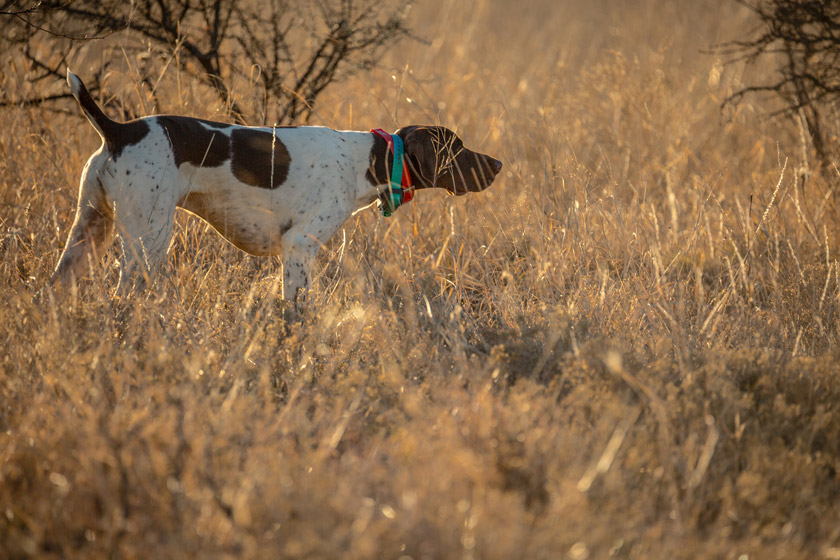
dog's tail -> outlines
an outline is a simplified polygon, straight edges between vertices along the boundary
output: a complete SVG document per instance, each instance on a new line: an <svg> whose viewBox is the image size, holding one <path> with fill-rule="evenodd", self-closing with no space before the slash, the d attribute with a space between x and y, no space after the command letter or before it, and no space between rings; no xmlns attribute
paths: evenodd
<svg viewBox="0 0 840 560"><path fill-rule="evenodd" d="M106 142L117 135L120 124L106 116L94 100L80 78L68 69L67 72L67 82L73 95L79 103L86 116L93 126Z"/></svg>

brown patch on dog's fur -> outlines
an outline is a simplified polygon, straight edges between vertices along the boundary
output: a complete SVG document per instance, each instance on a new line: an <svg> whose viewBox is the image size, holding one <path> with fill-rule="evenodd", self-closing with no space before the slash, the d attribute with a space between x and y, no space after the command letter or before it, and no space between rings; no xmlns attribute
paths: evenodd
<svg viewBox="0 0 840 560"><path fill-rule="evenodd" d="M234 176L243 183L261 188L270 189L276 188L284 183L288 174L291 158L286 146L268 131L239 128L232 131L231 135L232 157L231 165Z"/></svg>
<svg viewBox="0 0 840 560"><path fill-rule="evenodd" d="M385 161L391 158L386 141L378 135L374 134L374 142L369 155L369 167L366 173L366 178L369 183L374 186L388 183L390 179L389 171Z"/></svg>
<svg viewBox="0 0 840 560"><path fill-rule="evenodd" d="M165 130L171 146L176 165L180 167L183 163L187 162L197 167L219 167L230 158L230 140L225 132L207 129L208 126L221 129L229 126L224 124L177 116L161 116L156 118Z"/></svg>
<svg viewBox="0 0 840 560"><path fill-rule="evenodd" d="M124 123L120 123L110 131L106 139L106 146L115 159L119 156L126 147L136 144L142 141L149 132L149 127L147 123L141 120L137 120Z"/></svg>

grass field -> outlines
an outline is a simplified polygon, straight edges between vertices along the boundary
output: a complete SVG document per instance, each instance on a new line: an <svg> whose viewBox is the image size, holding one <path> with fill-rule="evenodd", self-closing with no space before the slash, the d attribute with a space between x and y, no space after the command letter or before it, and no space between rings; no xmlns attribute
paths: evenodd
<svg viewBox="0 0 840 560"><path fill-rule="evenodd" d="M62 304L34 298L54 267L71 223L80 171L100 141L73 103L47 108L0 109L0 558L571 558L840 559L840 285L837 170L812 170L796 123L769 118L770 99L721 110L723 99L746 80L773 69L729 64L704 50L751 27L748 15L733 2L427 0L413 6L409 23L424 41L404 41L374 69L331 87L319 102L312 124L361 129L431 122L451 126L474 148L504 160L505 171L484 193L457 198L426 191L388 220L371 208L355 216L320 255L310 313L304 325L286 325L278 294L280 262L242 254L196 218L180 215L168 260L153 289L129 299L114 300L116 247ZM224 105L199 93L173 65L164 76L157 106L141 94L127 54L122 73L114 71L105 83L111 95L138 114L155 111L224 119ZM19 68L3 62L0 87L28 91ZM85 77L101 62L89 54L75 58L74 71Z"/></svg>

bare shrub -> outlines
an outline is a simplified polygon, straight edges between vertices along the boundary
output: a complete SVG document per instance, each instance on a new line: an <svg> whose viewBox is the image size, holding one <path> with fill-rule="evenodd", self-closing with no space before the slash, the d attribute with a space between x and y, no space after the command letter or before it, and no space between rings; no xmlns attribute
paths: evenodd
<svg viewBox="0 0 840 560"><path fill-rule="evenodd" d="M821 165L827 165L832 161L830 139L837 134L837 104L840 98L840 3L833 1L794 0L736 0L752 11L758 20L758 26L750 36L725 43L719 48L734 61L743 60L758 64L774 64L776 70L772 80L744 85L727 98L728 103L739 103L746 95L768 93L781 100L783 106L774 112L796 118L800 116Z"/></svg>

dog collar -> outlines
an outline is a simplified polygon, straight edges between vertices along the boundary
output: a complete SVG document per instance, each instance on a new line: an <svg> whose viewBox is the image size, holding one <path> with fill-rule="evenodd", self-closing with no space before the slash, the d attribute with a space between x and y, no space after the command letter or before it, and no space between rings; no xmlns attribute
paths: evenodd
<svg viewBox="0 0 840 560"><path fill-rule="evenodd" d="M373 129L370 131L385 140L391 153L394 154L391 167L391 178L387 190L379 196L381 210L383 217L389 217L401 205L412 200L414 192L409 171L404 164L404 145L401 137L395 134L390 134L381 129Z"/></svg>

